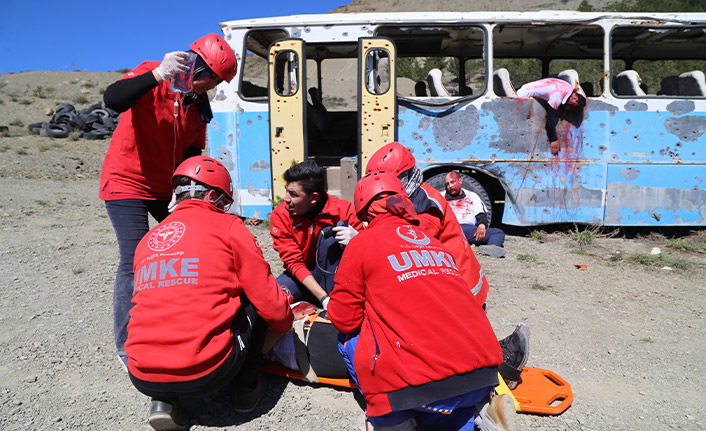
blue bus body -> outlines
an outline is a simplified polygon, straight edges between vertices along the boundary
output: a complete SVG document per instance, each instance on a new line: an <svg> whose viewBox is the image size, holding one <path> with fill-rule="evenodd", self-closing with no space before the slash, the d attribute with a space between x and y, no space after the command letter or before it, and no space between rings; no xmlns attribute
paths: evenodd
<svg viewBox="0 0 706 431"><path fill-rule="evenodd" d="M479 180L502 217L493 219L509 225L528 226L565 222L614 226L706 226L706 95L620 94L611 81L617 74L616 63L623 60L625 69L640 64L638 58L618 57L620 49L633 32L661 33L649 26L697 28L706 34L706 14L667 14L637 18L615 14L611 16L565 12L547 16L541 13L463 14L402 14L392 17L382 14L364 14L286 17L226 22L221 25L241 64L258 55L266 59L264 49L268 42L250 43L256 40L285 36L302 40L306 50L307 74L315 67L319 77L308 76L299 84L332 90L325 75L327 60L313 57L329 44L337 59L362 37L374 37L381 28L396 27L384 34L396 46L391 59L416 55L399 34L417 34L407 28L468 26L476 29L480 54L468 54L484 64L475 74L480 89L474 96L463 96L460 92L442 97L400 95L399 65L387 71L398 94L394 107L394 128L388 140L397 140L413 152L427 179L457 169ZM515 26L531 47L530 37L536 22L564 27L576 22L596 33L595 51L586 57L603 63L597 73L603 93L588 96L579 124L561 120L556 128L562 151L554 157L547 149L546 112L534 99L498 95L498 84L493 82L493 56L513 57L510 51L493 48L503 42L502 25ZM235 210L240 216L266 219L283 191L277 190L282 167L273 167L274 134L271 117L274 100L272 83L244 86L245 65L240 64L238 74L231 84L222 84L213 104L214 117L208 131L210 155L224 162L232 174L237 196ZM358 77L358 103L327 118L362 116L360 93L366 86ZM340 156L366 157L365 146L359 141L353 152L345 149ZM694 51L706 46L706 38L693 39ZM301 158L317 156L312 147L300 150ZM676 46L665 39L665 52L653 56L665 55ZM301 121L311 120L312 110L303 109ZM311 143L312 129L310 125L302 141ZM469 72L461 71L458 80L471 81ZM542 76L548 76L547 58L543 59ZM361 58L357 59L358 74L364 67ZM678 54L677 60L688 60L687 54ZM339 103L329 96L329 106ZM558 49L557 58L567 54ZM458 54L461 64L467 58Z"/></svg>

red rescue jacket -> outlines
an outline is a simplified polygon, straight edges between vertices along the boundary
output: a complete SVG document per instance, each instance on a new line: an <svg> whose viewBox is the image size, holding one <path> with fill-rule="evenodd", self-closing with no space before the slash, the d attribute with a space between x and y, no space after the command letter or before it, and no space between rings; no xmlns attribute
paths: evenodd
<svg viewBox="0 0 706 431"><path fill-rule="evenodd" d="M99 198L103 200L134 199L159 200L170 200L172 192L171 177L175 169L183 160L183 154L192 144L203 149L205 145L207 124L201 121L198 108L195 104L185 111L183 104L179 102L178 115L175 120L175 99L182 97L170 89L170 81L163 81L139 99L137 104L121 114L119 123L114 133L102 166L100 182ZM149 72L159 66L160 62L148 61L143 63L121 79L129 78Z"/></svg>
<svg viewBox="0 0 706 431"><path fill-rule="evenodd" d="M349 225L360 231L363 227L362 223L356 217L352 204L348 201L328 195L327 200L321 212L312 219L299 216L292 216L284 202L279 205L273 210L270 220L270 231L273 241L273 247L279 254L285 268L300 282L312 273L308 270L315 265L317 239L323 228L327 226L335 225L340 221L347 221Z"/></svg>
<svg viewBox="0 0 706 431"><path fill-rule="evenodd" d="M360 386L367 402L367 415L376 416L417 406L492 385L497 383L497 367L503 360L499 344L485 313L472 294L449 255L450 251L437 240L398 216L384 214L377 217L346 246L338 271L328 307L328 317L339 331L346 333L360 332L355 353L354 364Z"/></svg>
<svg viewBox="0 0 706 431"><path fill-rule="evenodd" d="M134 261L135 280L127 341L125 345L130 372L139 379L152 382L180 382L193 380L205 376L222 364L231 352L233 345L231 323L236 312L241 307L240 294L244 291L259 313L276 332L284 333L291 328L293 317L285 294L276 283L256 241L238 217L224 213L209 203L198 200L187 200L180 203L172 214L149 232L140 242L136 250Z"/></svg>

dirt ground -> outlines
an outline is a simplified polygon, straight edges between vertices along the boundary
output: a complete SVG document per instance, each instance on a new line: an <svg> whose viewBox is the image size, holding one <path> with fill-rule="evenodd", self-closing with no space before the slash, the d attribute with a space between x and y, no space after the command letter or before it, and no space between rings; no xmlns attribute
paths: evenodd
<svg viewBox="0 0 706 431"><path fill-rule="evenodd" d="M102 202L97 198L99 170L109 142L28 136L27 123L47 120L46 111L60 102L71 101L86 88L87 106L100 100L100 90L120 74L106 74L32 72L0 76L0 125L10 126L0 139L0 310L0 430L147 430L148 399L136 391L116 359L112 339L112 286L118 258L117 243ZM609 238L607 229L595 235L581 227L578 237L571 226L540 230L511 229L506 241L507 257L500 259L478 256L491 286L487 314L500 339L510 333L518 322L528 323L532 332L529 366L550 369L569 382L575 398L570 408L560 416L519 415L520 429L557 430L700 430L706 426L702 408L706 389L705 343L706 230L627 230ZM225 394L187 403L194 420L193 430L271 430L356 429L355 422L361 411L352 392L302 384L268 376L269 389L260 407L251 415L234 415ZM281 270L265 225L251 226L276 274ZM39 85L55 89L43 98L33 94ZM650 258L652 247L659 247L663 254ZM576 269L575 264L586 264L586 270ZM590 243L579 247L581 238Z"/></svg>

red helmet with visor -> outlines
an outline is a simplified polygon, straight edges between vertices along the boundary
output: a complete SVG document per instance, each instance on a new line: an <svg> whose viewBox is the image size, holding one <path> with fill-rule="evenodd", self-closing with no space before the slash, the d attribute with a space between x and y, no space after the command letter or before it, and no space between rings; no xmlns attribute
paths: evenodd
<svg viewBox="0 0 706 431"><path fill-rule="evenodd" d="M400 180L394 175L388 172L373 172L360 179L356 185L354 192L354 206L356 214L360 215L374 198L379 194L385 192L389 192L393 194L399 194L406 195L405 190Z"/></svg>
<svg viewBox="0 0 706 431"><path fill-rule="evenodd" d="M195 156L187 159L179 165L172 176L172 181L177 176L185 176L208 186L218 189L227 195L233 201L233 190L231 178L229 173L225 166L220 162L212 158L204 156Z"/></svg>
<svg viewBox="0 0 706 431"><path fill-rule="evenodd" d="M415 166L416 161L410 150L405 147L398 142L391 142L381 148L373 154L368 162L366 169L366 174L377 171L389 172L398 177L403 172L407 171Z"/></svg>
<svg viewBox="0 0 706 431"><path fill-rule="evenodd" d="M205 63L214 73L227 82L230 82L236 74L237 62L234 51L224 39L223 37L213 33L209 33L192 43L190 48L195 52L203 59Z"/></svg>

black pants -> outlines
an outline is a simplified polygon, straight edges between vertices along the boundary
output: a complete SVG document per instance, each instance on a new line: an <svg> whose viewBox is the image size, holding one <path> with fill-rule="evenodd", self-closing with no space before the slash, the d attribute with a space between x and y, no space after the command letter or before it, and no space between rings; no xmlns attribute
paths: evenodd
<svg viewBox="0 0 706 431"><path fill-rule="evenodd" d="M232 350L229 356L219 367L209 374L198 379L181 382L150 382L139 379L130 373L129 377L137 390L146 395L158 400L167 400L180 397L201 397L214 393L230 382L239 386L255 387L267 325L244 294L241 294L242 305L234 317L232 327L234 341Z"/></svg>

